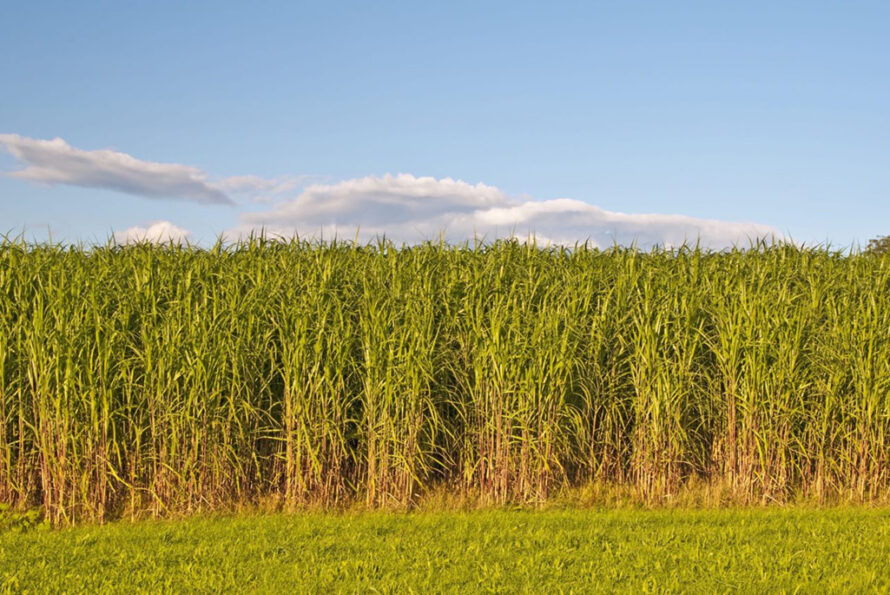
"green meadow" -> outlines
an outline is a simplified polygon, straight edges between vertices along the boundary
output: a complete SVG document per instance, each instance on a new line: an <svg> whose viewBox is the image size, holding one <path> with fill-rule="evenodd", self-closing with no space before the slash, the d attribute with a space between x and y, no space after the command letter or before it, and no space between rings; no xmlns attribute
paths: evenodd
<svg viewBox="0 0 890 595"><path fill-rule="evenodd" d="M118 522L106 525L0 534L0 582L8 591L65 592L417 592L786 592L886 592L890 587L890 512L860 508L813 510L794 508L777 510L606 510L494 511L413 513L311 514L198 518L176 521Z"/></svg>

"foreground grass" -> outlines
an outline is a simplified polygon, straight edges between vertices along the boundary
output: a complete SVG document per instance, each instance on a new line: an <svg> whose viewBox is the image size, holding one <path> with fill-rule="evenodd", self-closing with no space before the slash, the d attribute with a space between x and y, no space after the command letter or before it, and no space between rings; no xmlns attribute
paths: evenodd
<svg viewBox="0 0 890 595"><path fill-rule="evenodd" d="M549 511L541 512L499 511L460 513L247 516L87 526L67 530L0 533L0 579L7 590L62 591L278 591L298 589L302 591L566 591L617 590L774 591L784 590L853 591L890 589L890 510L845 509L822 510L776 509L772 510Z"/></svg>

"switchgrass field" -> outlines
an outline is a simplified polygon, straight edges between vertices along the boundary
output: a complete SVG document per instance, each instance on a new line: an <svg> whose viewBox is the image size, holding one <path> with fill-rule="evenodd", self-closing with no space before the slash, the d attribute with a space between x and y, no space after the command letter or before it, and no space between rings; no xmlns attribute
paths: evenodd
<svg viewBox="0 0 890 595"><path fill-rule="evenodd" d="M411 509L435 498L442 506L539 505L590 485L631 493L637 501L657 507L696 485L717 504L886 502L890 469L890 257L779 245L714 253L689 248L645 253L631 249L543 248L514 241L460 246L285 242L256 238L239 244L202 249L186 246L77 247L0 242L0 500L17 509L39 507L53 525L128 517L177 515L245 507Z"/></svg>
<svg viewBox="0 0 890 595"><path fill-rule="evenodd" d="M252 516L112 524L42 532L0 533L0 587L13 592L357 592L405 593L466 592L886 592L890 587L890 516L887 511L858 508L820 510L788 509L729 510L509 511L410 513L316 514Z"/></svg>

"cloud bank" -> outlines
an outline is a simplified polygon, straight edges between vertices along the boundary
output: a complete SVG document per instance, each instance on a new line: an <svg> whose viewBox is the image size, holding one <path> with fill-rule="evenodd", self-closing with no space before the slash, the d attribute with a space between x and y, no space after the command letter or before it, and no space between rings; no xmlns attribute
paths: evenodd
<svg viewBox="0 0 890 595"><path fill-rule="evenodd" d="M211 205L235 205L234 195L267 205L264 209L242 213L237 226L225 235L231 239L261 230L273 235L370 240L383 236L401 244L443 238L452 243L480 238L489 241L503 237L534 238L540 243L571 244L584 241L599 247L634 244L646 248L656 245L671 247L693 242L714 250L734 245L746 246L758 238L783 238L773 227L753 223L731 222L665 214L632 214L608 211L571 197L542 200L516 199L493 186L448 178L418 177L408 174L371 176L329 184L310 183L307 176L262 177L250 175L233 176L214 180L199 168L178 164L145 161L114 150L81 150L60 139L44 140L0 133L0 147L5 147L23 167L4 175L32 182L98 188L154 199L166 198ZM190 233L168 221L158 221L147 227L134 227L114 235L119 242L183 240Z"/></svg>
<svg viewBox="0 0 890 595"><path fill-rule="evenodd" d="M206 204L235 204L223 188L210 182L206 173L194 167L172 163L160 163L140 160L125 153L109 150L84 150L73 147L59 137L51 140L34 139L12 134L0 134L0 142L24 168L5 174L15 178L52 185L57 184L112 190L148 198L176 199Z"/></svg>
<svg viewBox="0 0 890 595"><path fill-rule="evenodd" d="M368 240L384 235L394 241L412 243L442 236L448 241L459 242L476 238L491 240L504 237L535 238L539 243L572 244L586 241L598 247L635 244L646 249L655 245L670 247L699 242L704 247L716 249L737 245L745 246L757 238L780 238L781 234L773 227L751 223L728 222L677 215L651 214L630 214L608 211L575 199L520 200L509 197L496 187L454 180L399 174L349 180L330 185L309 185L294 199L279 202L267 210L243 214L238 227L228 235L241 236L260 229L274 235Z"/></svg>
<svg viewBox="0 0 890 595"><path fill-rule="evenodd" d="M151 243L164 244L172 242L175 244L182 243L189 241L191 234L188 230L179 227L168 221L157 221L152 223L147 227L134 226L121 232L114 232L114 239L117 244L130 244L146 242Z"/></svg>

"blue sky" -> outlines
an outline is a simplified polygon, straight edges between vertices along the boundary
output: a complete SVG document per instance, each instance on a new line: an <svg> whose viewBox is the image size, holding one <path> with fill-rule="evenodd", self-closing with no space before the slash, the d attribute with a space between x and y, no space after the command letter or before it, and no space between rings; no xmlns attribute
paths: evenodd
<svg viewBox="0 0 890 595"><path fill-rule="evenodd" d="M224 232L262 226L303 233L313 229L346 232L351 225L375 232L430 235L440 225L458 236L493 225L567 241L588 235L671 243L681 234L701 232L717 244L753 230L771 229L800 241L845 245L890 232L890 12L889 2L708 2L626 0L611 2L353 2L162 2L4 3L0 25L0 135L0 229L44 236L48 225L57 240L105 240L111 233L164 221L202 241ZM227 194L233 204L206 204L177 194L179 185L152 190L157 168L138 169L146 162L193 167L188 175ZM131 156L138 172L107 172L108 149ZM231 178L256 175L250 190L229 191ZM138 175L137 187L121 193L120 176ZM32 143L61 138L69 149Z"/></svg>

